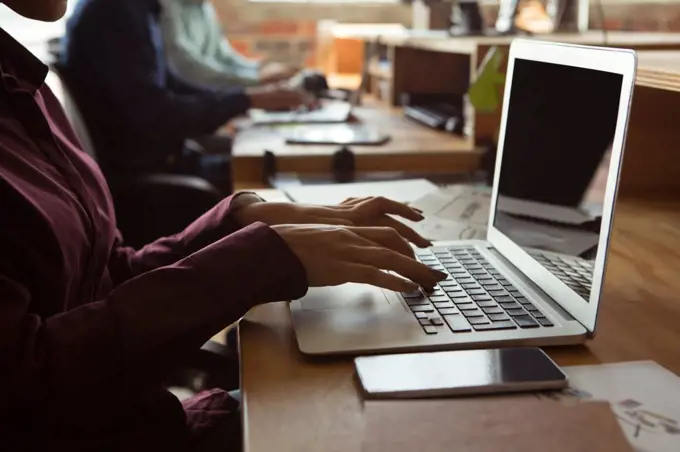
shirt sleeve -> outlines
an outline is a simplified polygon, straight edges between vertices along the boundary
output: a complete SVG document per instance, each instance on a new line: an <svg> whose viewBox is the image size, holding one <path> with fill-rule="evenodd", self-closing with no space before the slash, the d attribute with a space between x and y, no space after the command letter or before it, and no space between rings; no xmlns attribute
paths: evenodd
<svg viewBox="0 0 680 452"><path fill-rule="evenodd" d="M190 34L185 25L184 2L176 0L160 0L162 8L161 17L161 25L166 55L174 70L183 78L190 81L210 86L253 85L259 83L259 64L243 59L224 57L223 46L227 42L220 33L217 22L212 23L208 21L202 26L211 28L205 32L220 45L215 46L216 54L207 54ZM212 6L207 3L202 6L212 12ZM211 20L214 16L208 16Z"/></svg>
<svg viewBox="0 0 680 452"><path fill-rule="evenodd" d="M160 238L138 250L128 247L122 246L124 237L118 236L116 244L112 253L109 267L114 284L119 284L132 278L160 267L173 264L185 257L204 248L226 236L239 230L241 226L234 218L232 208L238 198L248 193L243 192L228 197L196 220L181 232L172 236Z"/></svg>
<svg viewBox="0 0 680 452"><path fill-rule="evenodd" d="M116 287L106 298L54 315L39 312L32 297L31 286L8 274L9 265L0 266L0 417L33 412L48 417L64 411L84 414L92 411L93 404L104 404L103 399L120 400L146 387L159 384L163 375L222 328L240 318L253 306L266 302L298 298L306 292L307 282L304 267L278 234L264 224L256 223L220 239L171 265L164 266L130 279Z"/></svg>
<svg viewBox="0 0 680 452"><path fill-rule="evenodd" d="M168 70L160 65L157 52L161 51L155 40L159 38L157 21L153 18L135 11L135 1L89 2L75 12L69 23L65 52L63 58L65 68L80 66L85 66L84 74L72 74L77 77L85 77L82 83L92 83L90 79L95 80L109 96L115 110L126 115L130 124L137 130L153 130L169 142L182 142L186 137L210 134L238 115L244 114L250 106L250 99L242 88L219 90L195 87L191 90L176 91L168 84ZM122 34L124 39L130 45L121 45Z"/></svg>

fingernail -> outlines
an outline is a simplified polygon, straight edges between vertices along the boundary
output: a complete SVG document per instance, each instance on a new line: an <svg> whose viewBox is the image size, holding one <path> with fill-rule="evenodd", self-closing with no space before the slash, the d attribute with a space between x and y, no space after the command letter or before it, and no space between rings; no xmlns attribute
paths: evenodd
<svg viewBox="0 0 680 452"><path fill-rule="evenodd" d="M438 270L433 270L433 273L439 278L441 278L438 280L443 280L449 277L448 273L443 272Z"/></svg>

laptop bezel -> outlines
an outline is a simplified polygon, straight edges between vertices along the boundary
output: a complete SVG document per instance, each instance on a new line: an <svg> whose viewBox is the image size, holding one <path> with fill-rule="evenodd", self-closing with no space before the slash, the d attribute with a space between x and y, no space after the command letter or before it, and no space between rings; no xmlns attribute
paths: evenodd
<svg viewBox="0 0 680 452"><path fill-rule="evenodd" d="M580 46L530 40L517 39L512 42L509 54L493 186L487 238L491 245L583 325L591 335L595 332L598 308L600 302L612 227L615 202L617 194L636 70L637 60L635 52L631 50ZM540 264L518 245L494 226L507 119L515 60L520 59L550 63L597 70L621 74L622 82L618 115L614 138L612 145L610 166L603 203L603 210L598 250L594 265L592 287L589 300L585 300Z"/></svg>

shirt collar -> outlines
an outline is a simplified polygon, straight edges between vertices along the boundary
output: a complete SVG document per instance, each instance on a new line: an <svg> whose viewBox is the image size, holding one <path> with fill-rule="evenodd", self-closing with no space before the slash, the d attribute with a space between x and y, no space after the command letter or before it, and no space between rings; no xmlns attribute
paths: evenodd
<svg viewBox="0 0 680 452"><path fill-rule="evenodd" d="M22 90L34 93L42 86L45 80L48 70L47 66L44 64L29 51L0 27L0 76L2 81L0 88L4 87L6 91Z"/></svg>

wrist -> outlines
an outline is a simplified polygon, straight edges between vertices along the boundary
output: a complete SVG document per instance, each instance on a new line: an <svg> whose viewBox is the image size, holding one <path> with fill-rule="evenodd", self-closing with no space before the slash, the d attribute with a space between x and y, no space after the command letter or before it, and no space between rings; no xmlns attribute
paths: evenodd
<svg viewBox="0 0 680 452"><path fill-rule="evenodd" d="M262 198L253 193L245 192L236 195L232 200L230 207L231 213L238 224L244 227L254 222L250 217L249 213L251 206L265 202Z"/></svg>

